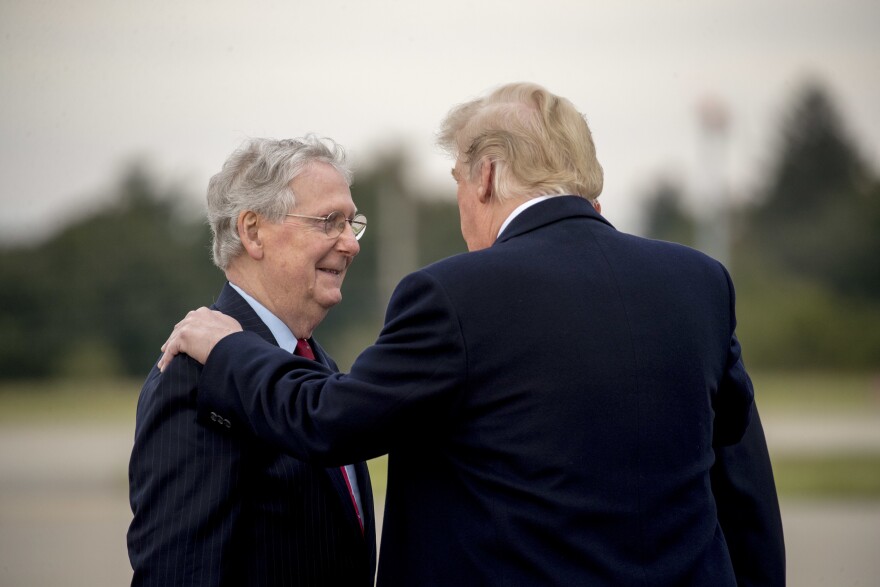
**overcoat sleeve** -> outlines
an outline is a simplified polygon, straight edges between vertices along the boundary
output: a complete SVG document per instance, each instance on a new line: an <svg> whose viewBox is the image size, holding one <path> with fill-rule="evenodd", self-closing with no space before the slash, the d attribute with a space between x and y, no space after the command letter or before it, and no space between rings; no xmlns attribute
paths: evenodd
<svg viewBox="0 0 880 587"><path fill-rule="evenodd" d="M785 552L782 523L775 484L764 432L757 409L753 404L750 422L742 439L734 445L716 448L716 461L711 471L712 490L716 501L719 519L729 550L739 587L783 587L785 583Z"/></svg>
<svg viewBox="0 0 880 587"><path fill-rule="evenodd" d="M212 350L200 377L198 399L201 417L210 417L211 412L229 420L232 428L241 428L287 453L304 460L331 465L369 459L387 453L393 440L427 438L451 410L466 383L467 359L458 319L442 286L428 273L421 271L404 278L394 292L387 311L385 325L377 341L357 358L349 374L340 374L267 344L253 333L243 332L224 337Z"/></svg>

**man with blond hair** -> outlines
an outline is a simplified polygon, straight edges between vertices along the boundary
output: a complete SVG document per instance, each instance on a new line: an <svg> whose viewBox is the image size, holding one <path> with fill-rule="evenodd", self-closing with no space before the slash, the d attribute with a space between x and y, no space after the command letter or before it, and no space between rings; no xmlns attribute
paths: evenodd
<svg viewBox="0 0 880 587"><path fill-rule="evenodd" d="M178 351L206 363L197 398L202 412L215 411L267 442L302 458L328 464L389 453L389 474L378 582L386 586L533 586L537 585L690 586L781 585L784 581L784 555L778 505L764 439L735 331L734 292L728 273L716 260L682 246L619 233L599 212L602 173L587 122L569 101L531 83L510 84L452 110L442 126L439 143L453 155L462 233L470 252L437 262L404 278L392 296L382 333L344 376L275 351L228 319L203 309L189 314L166 343L163 365Z"/></svg>

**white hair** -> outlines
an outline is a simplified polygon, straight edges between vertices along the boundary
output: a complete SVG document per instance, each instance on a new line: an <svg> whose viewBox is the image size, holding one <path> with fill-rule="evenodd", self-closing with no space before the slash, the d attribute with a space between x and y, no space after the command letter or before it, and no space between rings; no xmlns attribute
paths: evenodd
<svg viewBox="0 0 880 587"><path fill-rule="evenodd" d="M290 187L290 182L312 163L321 162L332 165L350 186L352 179L352 172L345 159L344 149L332 140L309 134L302 138L280 140L260 138L250 139L230 155L219 172L210 179L207 194L207 215L213 238L213 262L224 272L232 260L244 251L237 230L237 221L241 212L251 210L273 221L281 221L284 215L296 205L295 196Z"/></svg>

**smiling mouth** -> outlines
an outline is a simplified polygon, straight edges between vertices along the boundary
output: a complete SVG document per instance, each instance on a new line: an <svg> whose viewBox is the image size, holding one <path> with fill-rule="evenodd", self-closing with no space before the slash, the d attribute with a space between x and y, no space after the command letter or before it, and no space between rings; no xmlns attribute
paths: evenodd
<svg viewBox="0 0 880 587"><path fill-rule="evenodd" d="M335 276L339 276L342 272L341 271L328 268L319 268L319 272L320 271L331 274Z"/></svg>

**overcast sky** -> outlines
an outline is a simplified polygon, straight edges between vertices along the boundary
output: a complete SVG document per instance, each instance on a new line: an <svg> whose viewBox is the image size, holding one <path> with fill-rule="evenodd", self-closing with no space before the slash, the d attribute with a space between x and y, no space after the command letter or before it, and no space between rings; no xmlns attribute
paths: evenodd
<svg viewBox="0 0 880 587"><path fill-rule="evenodd" d="M588 118L607 177L602 198L604 215L621 228L635 230L640 196L660 177L673 177L692 187L706 167L697 125L697 104L711 95L725 104L731 118L723 171L733 191L747 194L768 164L783 112L806 79L816 78L828 85L851 133L876 169L880 166L880 3L875 0L643 0L484 0L408 1L380 0L246 1L0 0L0 240L42 233L87 208L114 183L124 162L145 156L166 181L181 181L201 200L208 179L236 146L249 136L292 137L312 131L339 140L361 166L393 140L404 140L413 157L413 185L443 185L452 193L448 162L432 143L439 122L450 107L504 82L530 80L571 99Z"/></svg>

